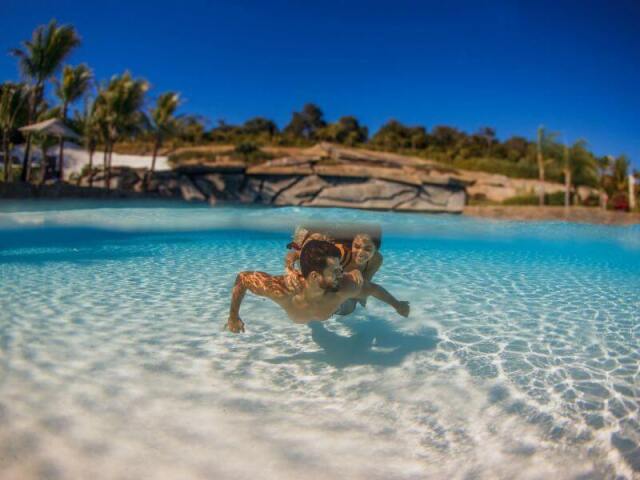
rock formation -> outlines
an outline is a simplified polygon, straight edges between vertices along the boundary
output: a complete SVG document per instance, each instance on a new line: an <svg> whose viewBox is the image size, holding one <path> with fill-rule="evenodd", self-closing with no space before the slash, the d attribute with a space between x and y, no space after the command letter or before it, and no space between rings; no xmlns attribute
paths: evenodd
<svg viewBox="0 0 640 480"><path fill-rule="evenodd" d="M192 201L207 201L213 205L226 202L325 207L338 207L401 211L461 213L466 201L466 187L473 183L425 159L359 149L353 149L322 143L293 156L284 157L249 167L237 161L222 161L206 164L185 164L171 171L153 173L147 191L166 197L180 197ZM113 172L112 187L142 191L144 172L121 168ZM94 178L94 184L103 185L103 178ZM88 178L81 178L81 184L88 184Z"/></svg>

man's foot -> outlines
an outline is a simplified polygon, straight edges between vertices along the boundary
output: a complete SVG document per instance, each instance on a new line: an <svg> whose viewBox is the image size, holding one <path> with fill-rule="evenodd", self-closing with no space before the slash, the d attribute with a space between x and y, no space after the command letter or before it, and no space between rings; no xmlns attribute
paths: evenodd
<svg viewBox="0 0 640 480"><path fill-rule="evenodd" d="M404 317L408 317L410 312L410 305L408 301L399 301L395 307L397 313Z"/></svg>
<svg viewBox="0 0 640 480"><path fill-rule="evenodd" d="M230 317L226 325L227 329L234 333L236 333L245 332L244 323L239 317L238 317L234 319Z"/></svg>

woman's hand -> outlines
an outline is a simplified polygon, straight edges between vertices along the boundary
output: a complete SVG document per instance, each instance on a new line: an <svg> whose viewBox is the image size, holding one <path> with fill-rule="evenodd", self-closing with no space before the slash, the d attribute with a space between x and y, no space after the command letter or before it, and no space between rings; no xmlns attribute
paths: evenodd
<svg viewBox="0 0 640 480"><path fill-rule="evenodd" d="M300 272L294 269L287 268L285 274L284 282L286 287L289 291L297 293L303 290L304 286L304 278Z"/></svg>

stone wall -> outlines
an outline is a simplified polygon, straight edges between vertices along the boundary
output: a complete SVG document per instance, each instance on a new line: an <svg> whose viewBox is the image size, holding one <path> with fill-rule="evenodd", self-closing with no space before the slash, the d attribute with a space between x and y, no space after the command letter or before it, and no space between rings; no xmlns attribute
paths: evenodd
<svg viewBox="0 0 640 480"><path fill-rule="evenodd" d="M148 187L144 187L144 171L120 168L113 171L111 182L111 189L138 192L147 191L150 195L168 198L182 198L189 201L207 202L211 204L236 203L287 206L338 207L400 211L461 213L466 201L465 185L444 182L432 183L400 179L353 176L319 174L312 171L297 173L293 170L279 173L254 172L238 166L205 166L154 173L148 182ZM93 177L93 186L106 187L102 174ZM89 182L87 176L80 179L80 185L87 186Z"/></svg>

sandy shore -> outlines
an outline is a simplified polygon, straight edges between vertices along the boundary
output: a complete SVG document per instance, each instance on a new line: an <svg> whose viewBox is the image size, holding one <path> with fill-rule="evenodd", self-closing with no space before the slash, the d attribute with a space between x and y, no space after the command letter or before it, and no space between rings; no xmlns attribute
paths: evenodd
<svg viewBox="0 0 640 480"><path fill-rule="evenodd" d="M466 206L463 213L464 215L487 218L510 220L541 221L566 221L597 224L623 225L640 224L640 213L630 213L606 210L592 207L572 207L568 209L560 207L516 206Z"/></svg>

